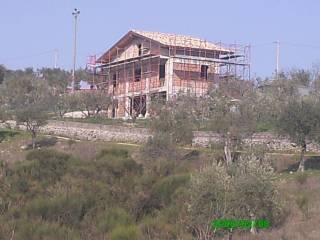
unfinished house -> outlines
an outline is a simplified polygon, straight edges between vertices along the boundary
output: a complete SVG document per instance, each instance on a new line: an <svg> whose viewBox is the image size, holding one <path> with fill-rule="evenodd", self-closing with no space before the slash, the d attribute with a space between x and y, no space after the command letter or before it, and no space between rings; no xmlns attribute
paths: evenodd
<svg viewBox="0 0 320 240"><path fill-rule="evenodd" d="M113 103L108 112L109 117L116 118L129 118L133 116L148 117L149 105L152 100L166 100L174 98L179 94L187 93L196 96L201 96L206 94L212 89L218 87L220 80L232 77L239 79L247 79L250 71L248 57L250 48L246 46L233 45L227 46L220 44L216 44L196 38L181 35L131 30L97 60L94 55L87 66L93 74L94 85L98 86L99 89L104 89L108 95L112 95Z"/></svg>

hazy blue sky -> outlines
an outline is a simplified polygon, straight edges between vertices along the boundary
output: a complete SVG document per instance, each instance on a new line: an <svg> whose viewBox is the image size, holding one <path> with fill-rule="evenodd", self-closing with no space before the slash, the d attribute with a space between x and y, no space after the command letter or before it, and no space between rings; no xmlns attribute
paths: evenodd
<svg viewBox="0 0 320 240"><path fill-rule="evenodd" d="M245 43L252 44L252 75L270 76L275 69L275 45L271 43L278 39L281 43L281 53L280 66L285 70L294 67L302 67L309 68L314 63L320 63L320 1L314 0L201 0L194 1L188 0L118 0L114 1L98 0L1 0L0 11L0 62L10 68L24 68L30 66L37 68L44 66L52 67L54 63L52 49L59 49L59 57L58 66L71 70L72 64L73 21L71 13L74 7L80 8L81 13L79 17L78 67L84 67L88 55L101 53L106 50L129 30L134 29L184 34L203 38L209 41L231 43Z"/></svg>

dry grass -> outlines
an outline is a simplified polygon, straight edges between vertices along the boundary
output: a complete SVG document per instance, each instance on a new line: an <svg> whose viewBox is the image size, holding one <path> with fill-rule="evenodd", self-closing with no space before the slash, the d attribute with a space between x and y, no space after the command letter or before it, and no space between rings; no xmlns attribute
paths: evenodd
<svg viewBox="0 0 320 240"><path fill-rule="evenodd" d="M6 135L1 143L0 141L0 160L4 161L8 163L12 163L17 161L21 161L25 159L25 155L28 152L20 148L30 143L30 136L24 132L14 131L7 131L15 134ZM3 134L5 130L0 129L1 134Z"/></svg>

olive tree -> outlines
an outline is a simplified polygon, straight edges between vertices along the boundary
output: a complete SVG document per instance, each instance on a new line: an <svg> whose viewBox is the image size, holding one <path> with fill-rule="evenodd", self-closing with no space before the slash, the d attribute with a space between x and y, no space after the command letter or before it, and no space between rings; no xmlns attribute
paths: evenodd
<svg viewBox="0 0 320 240"><path fill-rule="evenodd" d="M273 226L277 226L282 218L283 214L282 206L276 186L274 184L274 170L266 159L262 161L254 155L249 154L243 157L236 163L232 163L231 168L228 169L220 165L215 164L207 166L191 176L190 186L188 187L189 195L186 199L187 203L186 207L189 214L187 224L189 229L197 239L202 240L213 239L218 236L228 233L230 240L234 231L231 229L214 229L211 225L211 221L219 219L247 219L252 221L250 232L257 233L254 223L259 219L267 219Z"/></svg>
<svg viewBox="0 0 320 240"><path fill-rule="evenodd" d="M211 93L209 101L210 101L209 120L209 129L220 134L224 147L224 153L227 166L230 165L233 160L233 154L237 149L240 145L243 138L250 136L255 132L256 128L256 120L255 101L253 96L249 95L245 96L240 99L236 99L226 95L219 90L218 90Z"/></svg>
<svg viewBox="0 0 320 240"><path fill-rule="evenodd" d="M57 95L65 92L67 88L69 82L71 78L71 73L65 70L57 68L51 69L53 68L43 68L39 70L41 74L43 79L45 79L48 83L48 84L53 91L55 95Z"/></svg>
<svg viewBox="0 0 320 240"><path fill-rule="evenodd" d="M47 109L43 106L40 104L38 104L33 106L29 106L23 109L19 109L15 110L15 118L18 124L21 124L25 126L27 131L31 134L32 140L32 148L35 149L36 138L39 131L40 127L46 124L48 119L48 116Z"/></svg>
<svg viewBox="0 0 320 240"><path fill-rule="evenodd" d="M319 141L320 119L320 109L319 104L317 100L311 97L305 98L292 98L287 102L282 104L282 107L277 119L276 125L279 133L288 135L293 142L297 144L300 148L300 161L298 171L304 171L305 158L305 154L307 149L307 145L308 141Z"/></svg>
<svg viewBox="0 0 320 240"><path fill-rule="evenodd" d="M38 78L33 71L29 70L22 73L17 74L9 80L7 78L4 83L4 91L6 103L12 116L16 121L18 125L20 124L24 125L27 131L31 134L32 140L32 145L35 149L35 140L40 127L46 124L47 119L48 119L51 106L50 102L51 98L51 93L50 89L46 80Z"/></svg>
<svg viewBox="0 0 320 240"><path fill-rule="evenodd" d="M54 103L54 110L58 117L63 118L65 113L75 110L77 110L78 102L78 98L73 95L75 94L64 93L66 94L60 94L57 96L53 97Z"/></svg>
<svg viewBox="0 0 320 240"><path fill-rule="evenodd" d="M231 174L233 190L232 194L230 207L232 210L231 217L239 219L250 219L252 222L250 233L258 233L253 223L260 219L265 219L269 221L273 227L280 224L284 216L283 208L281 199L280 199L278 190L275 184L276 176L270 159L264 155L263 157L250 153L240 156L240 160L233 166L233 170Z"/></svg>
<svg viewBox="0 0 320 240"><path fill-rule="evenodd" d="M76 103L76 108L82 112L86 117L90 117L96 115L98 115L103 109L107 109L111 105L112 101L111 97L104 91L98 90L91 90L93 91L81 92L81 91L74 93L73 97Z"/></svg>
<svg viewBox="0 0 320 240"><path fill-rule="evenodd" d="M5 103L3 102L3 98L0 96L0 123L2 126L3 122L4 124L7 118L7 112L5 107ZM0 127L0 143L4 140L4 136L1 136L1 125ZM1 88L0 90L0 94L1 94Z"/></svg>
<svg viewBox="0 0 320 240"><path fill-rule="evenodd" d="M6 70L7 71L5 67L2 65L0 65L0 86L3 82L5 77Z"/></svg>
<svg viewBox="0 0 320 240"><path fill-rule="evenodd" d="M190 196L188 200L188 216L187 225L191 231L197 238L199 240L206 240L213 239L215 233L211 226L211 222L215 219L224 218L229 216L230 206L229 208L230 203L231 179L223 166L211 165L202 169L196 174L192 175L189 188Z"/></svg>
<svg viewBox="0 0 320 240"><path fill-rule="evenodd" d="M192 142L196 119L193 113L193 109L190 105L190 98L187 96L179 96L175 99L172 99L167 102L160 99L155 99L151 104L149 127L152 135L142 149L142 153L148 157L154 158L163 157L166 159L175 158L177 157L176 147L179 145L191 144Z"/></svg>
<svg viewBox="0 0 320 240"><path fill-rule="evenodd" d="M4 98L0 96L0 123L5 121L6 119L6 112ZM0 94L2 93L2 89L0 87Z"/></svg>

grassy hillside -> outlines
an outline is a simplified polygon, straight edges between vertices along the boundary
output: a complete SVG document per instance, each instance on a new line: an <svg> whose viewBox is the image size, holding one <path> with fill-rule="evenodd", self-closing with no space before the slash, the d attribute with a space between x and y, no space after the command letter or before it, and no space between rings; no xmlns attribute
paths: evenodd
<svg viewBox="0 0 320 240"><path fill-rule="evenodd" d="M22 132L1 131L2 141L0 145L0 239L110 239L114 240L137 239L193 239L184 222L181 208L184 202L183 195L187 189L191 174L211 162L215 153L207 150L181 149L179 161L170 161L163 159L151 161L141 157L138 146L110 143L78 141L40 137L38 143L39 150L32 151L27 149L28 137ZM235 232L234 239L319 239L320 231L317 225L320 221L320 208L317 203L320 199L320 174L317 157L308 158L306 173L290 173L296 166L297 159L295 155L283 155L279 154L272 155L274 165L277 169L275 184L284 203L286 216L284 222L278 226L260 232L255 236L246 232Z"/></svg>

